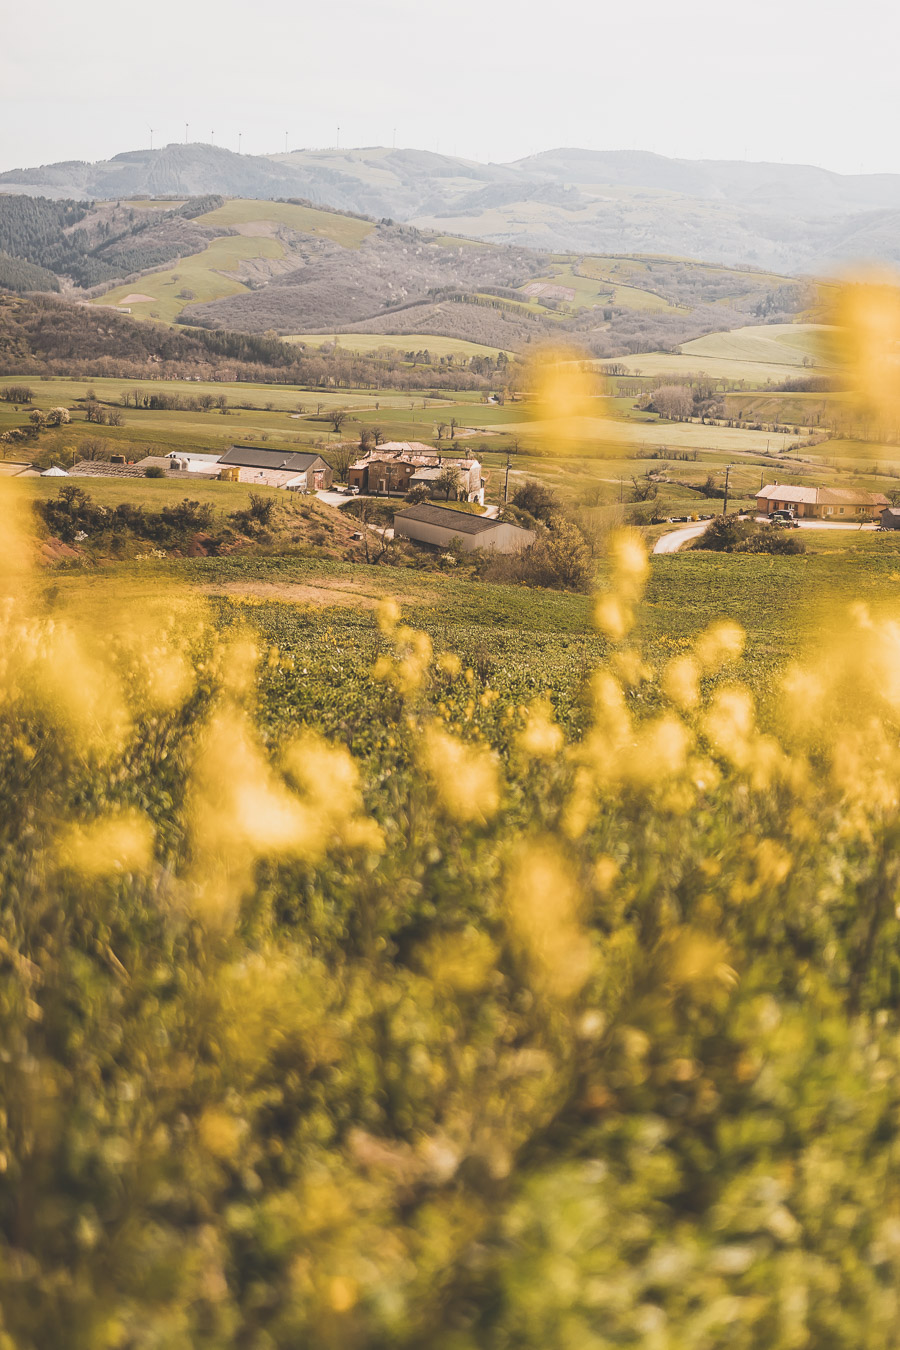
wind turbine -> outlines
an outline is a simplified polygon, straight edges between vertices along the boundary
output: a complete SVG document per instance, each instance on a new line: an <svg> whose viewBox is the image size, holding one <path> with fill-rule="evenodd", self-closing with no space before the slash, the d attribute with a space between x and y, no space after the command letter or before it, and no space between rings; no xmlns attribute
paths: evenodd
<svg viewBox="0 0 900 1350"><path fill-rule="evenodd" d="M185 121L185 144L188 143L189 123Z"/></svg>
<svg viewBox="0 0 900 1350"><path fill-rule="evenodd" d="M242 133L238 133L238 150L237 152L239 156L241 153L241 147Z"/></svg>
<svg viewBox="0 0 900 1350"><path fill-rule="evenodd" d="M150 135L150 147L151 153L153 150L153 146L154 128L149 127Z"/></svg>
<svg viewBox="0 0 900 1350"><path fill-rule="evenodd" d="M288 131L285 131L285 154L289 153L288 152L288 135L289 135Z"/></svg>

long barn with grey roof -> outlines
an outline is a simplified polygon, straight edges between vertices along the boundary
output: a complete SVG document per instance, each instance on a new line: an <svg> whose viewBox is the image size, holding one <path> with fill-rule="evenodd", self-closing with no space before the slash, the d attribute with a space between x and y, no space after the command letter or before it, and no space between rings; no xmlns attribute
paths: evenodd
<svg viewBox="0 0 900 1350"><path fill-rule="evenodd" d="M332 469L320 455L310 452L296 452L233 444L220 458L219 465L224 477L236 476L239 482L300 490L318 490L330 488L333 480Z"/></svg>
<svg viewBox="0 0 900 1350"><path fill-rule="evenodd" d="M434 547L445 548L455 539L459 540L462 550L488 549L505 553L519 552L534 543L535 533L509 523L425 502L396 513L394 517L395 535Z"/></svg>

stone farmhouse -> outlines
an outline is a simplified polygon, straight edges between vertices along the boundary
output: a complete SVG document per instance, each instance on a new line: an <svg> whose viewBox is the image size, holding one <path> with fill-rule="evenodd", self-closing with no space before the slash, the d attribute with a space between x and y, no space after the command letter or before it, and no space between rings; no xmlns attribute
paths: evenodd
<svg viewBox="0 0 900 1350"><path fill-rule="evenodd" d="M374 495L405 495L418 485L426 488L431 496L445 496L444 476L448 468L456 472L456 497L460 500L483 504L484 484L480 462L476 459L448 457L441 455L422 442L387 442L367 453L351 465L348 471L348 484L363 493Z"/></svg>
<svg viewBox="0 0 900 1350"><path fill-rule="evenodd" d="M423 503L397 512L394 517L394 531L396 536L444 549L456 538L465 552L481 549L489 549L503 553L519 552L534 543L536 537L534 532L509 523L491 519L431 503Z"/></svg>
<svg viewBox="0 0 900 1350"><path fill-rule="evenodd" d="M774 484L760 489L756 495L758 513L770 515L777 510L793 510L798 517L831 520L867 518L877 520L888 503L888 499L882 494L850 489L841 489Z"/></svg>

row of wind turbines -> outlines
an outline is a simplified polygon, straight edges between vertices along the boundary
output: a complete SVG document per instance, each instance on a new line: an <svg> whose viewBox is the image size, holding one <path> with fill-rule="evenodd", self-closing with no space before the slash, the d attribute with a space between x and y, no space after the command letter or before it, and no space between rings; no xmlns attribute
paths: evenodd
<svg viewBox="0 0 900 1350"><path fill-rule="evenodd" d="M150 151L154 151L154 138L158 129L148 125L150 137ZM189 139L190 123L186 121L184 125L184 143L188 145ZM284 151L286 155L289 150L289 131L284 131ZM340 149L340 140L341 128L338 124L336 131L335 148ZM242 132L237 134L237 153L242 154ZM215 132L212 128L209 133L211 145L215 145ZM396 147L396 128L393 130L393 146Z"/></svg>

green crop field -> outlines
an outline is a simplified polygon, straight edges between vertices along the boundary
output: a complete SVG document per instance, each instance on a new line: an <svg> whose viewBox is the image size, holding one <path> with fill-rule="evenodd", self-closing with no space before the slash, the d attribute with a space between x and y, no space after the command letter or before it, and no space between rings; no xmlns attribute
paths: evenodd
<svg viewBox="0 0 900 1350"><path fill-rule="evenodd" d="M789 359L783 362L744 360L720 356L702 356L697 353L650 352L631 356L615 358L616 364L622 366L628 374L653 378L671 377L673 381L699 375L749 388L761 387L795 377L800 373L797 363ZM606 362L596 362L597 367L601 369Z"/></svg>
<svg viewBox="0 0 900 1350"><path fill-rule="evenodd" d="M682 355L722 359L741 363L750 362L768 365L803 366L805 358L816 366L829 364L824 346L831 331L826 325L806 324L775 324L777 325L752 326L727 332L710 334L681 345Z"/></svg>

